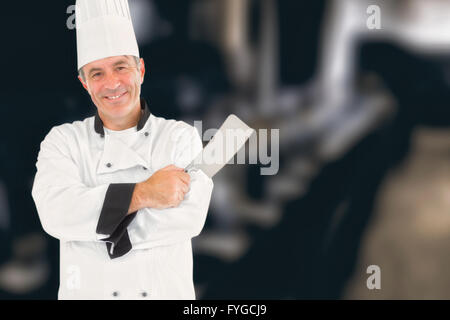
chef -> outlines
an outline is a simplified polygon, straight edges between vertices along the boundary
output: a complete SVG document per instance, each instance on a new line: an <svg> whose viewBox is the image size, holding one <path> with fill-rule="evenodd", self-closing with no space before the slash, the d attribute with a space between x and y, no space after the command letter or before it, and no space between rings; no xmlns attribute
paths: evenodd
<svg viewBox="0 0 450 320"><path fill-rule="evenodd" d="M139 95L145 72L145 65L139 54L127 0L76 0L76 13L78 66L80 82L87 91L96 107L96 115L86 119L53 127L41 144L36 166L37 170L33 186L32 193L43 228L48 234L60 240L60 276L59 299L195 299L191 239L200 233L205 222L213 186L212 180L201 171L187 173L183 170L202 149L200 137L195 128L183 122L163 119L151 114L148 105Z"/></svg>

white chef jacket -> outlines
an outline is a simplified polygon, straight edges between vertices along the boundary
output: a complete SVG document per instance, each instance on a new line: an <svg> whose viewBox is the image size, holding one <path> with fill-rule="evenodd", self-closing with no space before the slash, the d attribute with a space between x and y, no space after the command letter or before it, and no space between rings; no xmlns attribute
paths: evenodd
<svg viewBox="0 0 450 320"><path fill-rule="evenodd" d="M42 226L47 233L60 240L60 283L58 299L195 299L193 280L193 263L191 238L199 234L204 225L213 186L212 180L201 171L191 172L190 190L178 207L159 210L151 208L144 208L133 214L126 216L135 183L146 180L156 171L170 164L184 168L202 150L202 143L196 129L183 122L164 119L151 115L146 104L142 99L143 115L136 127L116 132L104 128L99 115L52 128L41 144L32 192Z"/></svg>

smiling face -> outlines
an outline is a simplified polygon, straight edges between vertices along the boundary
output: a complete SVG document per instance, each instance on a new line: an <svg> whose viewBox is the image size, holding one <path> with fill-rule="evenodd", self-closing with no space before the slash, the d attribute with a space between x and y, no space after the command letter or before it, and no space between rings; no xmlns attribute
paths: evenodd
<svg viewBox="0 0 450 320"><path fill-rule="evenodd" d="M123 130L136 125L140 115L140 90L143 80L145 72L145 67L143 59L140 59L140 66L137 66L135 60L132 56L115 56L94 61L83 66L84 80L79 75L79 80L90 95L93 102L96 106L100 117L105 127L114 130Z"/></svg>

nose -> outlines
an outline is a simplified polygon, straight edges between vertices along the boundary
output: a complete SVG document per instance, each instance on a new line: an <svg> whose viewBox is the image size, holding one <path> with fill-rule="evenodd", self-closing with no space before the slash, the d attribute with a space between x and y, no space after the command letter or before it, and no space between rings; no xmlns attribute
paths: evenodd
<svg viewBox="0 0 450 320"><path fill-rule="evenodd" d="M113 90L117 89L120 85L120 82L118 78L113 74L110 73L106 75L105 79L104 86L106 89Z"/></svg>

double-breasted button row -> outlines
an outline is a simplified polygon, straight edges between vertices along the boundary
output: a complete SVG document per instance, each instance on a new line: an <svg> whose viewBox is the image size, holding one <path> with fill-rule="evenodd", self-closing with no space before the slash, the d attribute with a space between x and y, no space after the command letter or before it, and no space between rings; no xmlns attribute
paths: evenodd
<svg viewBox="0 0 450 320"><path fill-rule="evenodd" d="M112 163L106 163L106 167L109 168L111 168L113 166ZM144 134L147 138L149 136L149 132L145 132ZM147 170L147 168L145 167L143 167L143 170ZM99 135L103 138L104 136L104 134Z"/></svg>
<svg viewBox="0 0 450 320"><path fill-rule="evenodd" d="M143 291L142 293L141 291L141 296L143 297L147 297L148 295L149 294L145 291ZM112 294L112 296L117 297L119 296L119 292L118 291L114 291Z"/></svg>

